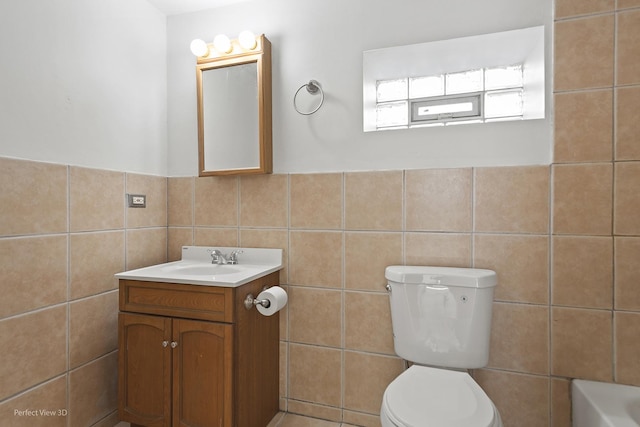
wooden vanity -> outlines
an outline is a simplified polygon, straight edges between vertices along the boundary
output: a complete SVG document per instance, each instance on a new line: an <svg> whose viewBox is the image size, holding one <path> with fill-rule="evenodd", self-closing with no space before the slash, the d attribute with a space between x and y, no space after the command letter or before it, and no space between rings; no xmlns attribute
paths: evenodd
<svg viewBox="0 0 640 427"><path fill-rule="evenodd" d="M278 412L279 388L279 313L264 317L255 308L245 309L244 300L248 294L257 295L264 289L279 284L279 272L276 271L237 287L208 286L123 279L119 279L119 374L118 407L120 420L128 422L133 426L160 427L194 426L203 427L265 427Z"/></svg>

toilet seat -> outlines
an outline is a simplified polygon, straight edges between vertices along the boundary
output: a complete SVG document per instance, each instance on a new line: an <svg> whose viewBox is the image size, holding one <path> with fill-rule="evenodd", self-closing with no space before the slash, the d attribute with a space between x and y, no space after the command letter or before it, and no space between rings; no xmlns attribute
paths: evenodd
<svg viewBox="0 0 640 427"><path fill-rule="evenodd" d="M415 427L491 427L495 425L496 413L492 402L476 382L465 372L447 370L414 365L397 377L386 389L383 399L383 410L391 422L398 426Z"/></svg>

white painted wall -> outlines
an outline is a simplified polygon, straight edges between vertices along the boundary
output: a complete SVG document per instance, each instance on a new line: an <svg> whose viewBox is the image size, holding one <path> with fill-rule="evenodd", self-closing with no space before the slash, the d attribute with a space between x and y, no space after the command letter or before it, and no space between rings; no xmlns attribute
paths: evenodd
<svg viewBox="0 0 640 427"><path fill-rule="evenodd" d="M117 0L99 1L77 0L2 0L0 7L0 156L161 175L167 175L166 70L166 17L144 0Z"/></svg>
<svg viewBox="0 0 640 427"><path fill-rule="evenodd" d="M210 41L217 33L225 33L234 39L244 29L266 34L273 44L273 124L275 173L400 169L443 167L545 164L551 163L552 139L551 98L547 100L547 119L540 120L366 133L362 132L362 52L367 50L496 32L541 25L546 25L547 70L551 70L552 23L552 0L448 0L325 0L320 2L305 0L256 0L202 12L170 16L168 20L168 104L169 176L197 175L197 140L195 74L195 59L189 50L189 44L194 37ZM311 79L319 80L326 92L326 101L321 110L312 116L298 115L292 107L292 97L296 90ZM547 82L551 85L551 73L547 71Z"/></svg>

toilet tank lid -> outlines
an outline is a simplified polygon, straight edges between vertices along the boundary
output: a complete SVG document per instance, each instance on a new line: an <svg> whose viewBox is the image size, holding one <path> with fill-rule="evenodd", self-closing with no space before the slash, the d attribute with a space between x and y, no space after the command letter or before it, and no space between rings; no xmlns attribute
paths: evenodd
<svg viewBox="0 0 640 427"><path fill-rule="evenodd" d="M388 266L385 271L385 275L386 279L392 282L411 284L424 284L448 286L453 286L477 288L488 288L496 286L496 274L493 270L470 268L442 267L420 266L397 266Z"/></svg>

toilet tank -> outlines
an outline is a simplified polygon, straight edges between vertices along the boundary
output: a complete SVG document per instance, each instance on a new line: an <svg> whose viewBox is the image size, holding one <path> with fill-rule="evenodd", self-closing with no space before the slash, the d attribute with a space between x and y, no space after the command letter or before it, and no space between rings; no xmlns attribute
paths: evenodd
<svg viewBox="0 0 640 427"><path fill-rule="evenodd" d="M415 363L442 367L470 369L486 366L488 361L493 295L496 284L496 275L494 271L482 269L416 266L388 266L385 271L385 276L388 282L395 351L402 358Z"/></svg>

